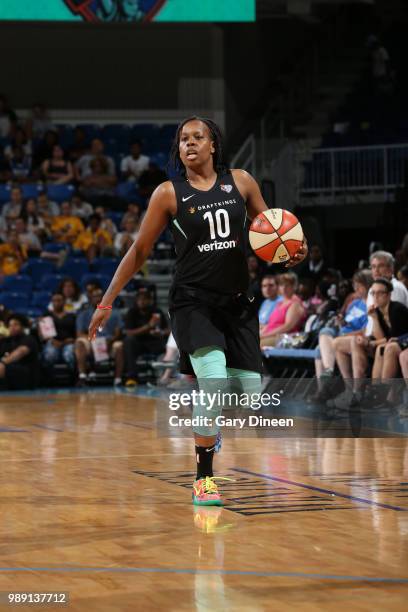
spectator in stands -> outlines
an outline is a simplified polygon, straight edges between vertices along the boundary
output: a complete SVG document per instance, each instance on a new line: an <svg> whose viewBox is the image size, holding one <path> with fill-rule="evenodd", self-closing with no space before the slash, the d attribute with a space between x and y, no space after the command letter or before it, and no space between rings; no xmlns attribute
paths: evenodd
<svg viewBox="0 0 408 612"><path fill-rule="evenodd" d="M157 166L156 164L150 163L149 168L142 173L139 178L138 183L139 187L139 191L142 197L147 199L151 196L156 187L167 179L166 173Z"/></svg>
<svg viewBox="0 0 408 612"><path fill-rule="evenodd" d="M72 207L69 201L64 201L61 205L61 214L53 218L51 228L53 239L58 242L63 242L71 245L76 241L78 237L84 230L84 226L81 220L72 214Z"/></svg>
<svg viewBox="0 0 408 612"><path fill-rule="evenodd" d="M82 157L87 153L88 149L87 139L85 131L78 125L74 130L73 140L73 144L69 147L68 152L68 158L74 165Z"/></svg>
<svg viewBox="0 0 408 612"><path fill-rule="evenodd" d="M55 184L66 184L72 182L74 178L73 166L71 162L66 160L63 149L60 145L55 145L52 150L52 154L51 158L45 160L41 165L41 169L44 180L48 183Z"/></svg>
<svg viewBox="0 0 408 612"><path fill-rule="evenodd" d="M96 214L92 214L89 218L89 223L88 228L83 230L78 236L73 245L75 249L82 250L86 255L89 261L92 262L98 256L111 253L112 252L106 253L107 249L112 246L112 239L109 233L101 228L101 220L100 216Z"/></svg>
<svg viewBox="0 0 408 612"><path fill-rule="evenodd" d="M23 197L21 188L19 186L15 186L11 188L10 197L10 201L5 204L2 209L1 214L4 219L11 221L15 219L20 216L23 204Z"/></svg>
<svg viewBox="0 0 408 612"><path fill-rule="evenodd" d="M101 289L101 285L96 281L90 281L86 283L85 290L86 301L81 308L81 310L88 308L92 302L92 294L95 288L96 289Z"/></svg>
<svg viewBox="0 0 408 612"><path fill-rule="evenodd" d="M373 302L368 309L368 314L372 321L370 336L361 334L354 337L351 344L351 360L348 354L341 350L336 350L336 360L346 386L346 391L341 397L334 399L333 404L337 407L357 406L361 401L363 396L364 375L366 375L370 357L374 359L379 345L384 345L389 338L396 338L408 332L408 308L399 302L392 300L392 294L395 289L392 282L386 278L375 278L369 293ZM378 358L384 357L379 350Z"/></svg>
<svg viewBox="0 0 408 612"><path fill-rule="evenodd" d="M56 129L49 116L46 106L42 103L37 103L32 106L30 115L26 122L25 130L30 139L40 139L45 137L46 133L56 131Z"/></svg>
<svg viewBox="0 0 408 612"><path fill-rule="evenodd" d="M17 122L17 118L16 114L10 107L7 99L4 95L0 95L0 138L8 138L13 137L16 128Z"/></svg>
<svg viewBox="0 0 408 612"><path fill-rule="evenodd" d="M32 233L36 235L41 241L44 240L47 234L46 227L44 219L40 217L37 203L34 198L29 198L23 205L21 213L21 217L24 221L26 225L27 231Z"/></svg>
<svg viewBox="0 0 408 612"><path fill-rule="evenodd" d="M99 215L101 219L101 228L109 233L112 238L112 240L118 231L116 226L112 219L107 216L106 207L101 205L95 207L95 213Z"/></svg>
<svg viewBox="0 0 408 612"><path fill-rule="evenodd" d="M58 134L54 131L50 130L45 133L43 140L37 145L34 150L33 163L34 168L40 168L42 163L47 159L51 159L54 146L58 145Z"/></svg>
<svg viewBox="0 0 408 612"><path fill-rule="evenodd" d="M9 331L7 325L7 323L12 313L2 304L0 302L0 338L9 336Z"/></svg>
<svg viewBox="0 0 408 612"><path fill-rule="evenodd" d="M90 151L81 157L76 164L75 168L77 176L77 180L81 182L85 178L93 173L91 163L93 160L103 158L105 161L104 167L108 176L115 177L116 174L114 161L111 157L104 154L104 144L101 139L96 138L91 141Z"/></svg>
<svg viewBox="0 0 408 612"><path fill-rule="evenodd" d="M5 218L0 215L0 242L4 242L6 239L9 227L9 225Z"/></svg>
<svg viewBox="0 0 408 612"><path fill-rule="evenodd" d="M83 199L80 194L76 194L71 197L72 214L82 219L80 220L86 220L94 212L92 205L84 200Z"/></svg>
<svg viewBox="0 0 408 612"><path fill-rule="evenodd" d="M12 147L11 153L7 161L8 161L10 176L10 180L19 183L23 183L29 181L31 177L31 156L25 154L23 148L16 145Z"/></svg>
<svg viewBox="0 0 408 612"><path fill-rule="evenodd" d="M309 257L304 263L301 267L298 273L303 278L309 278L313 280L316 284L320 282L327 271L327 268L324 260L322 251L320 245L315 244L310 247L309 253Z"/></svg>
<svg viewBox="0 0 408 612"><path fill-rule="evenodd" d="M0 275L7 275L18 274L23 264L27 258L27 251L24 245L20 244L17 232L13 229L8 231L6 243L0 245Z"/></svg>
<svg viewBox="0 0 408 612"><path fill-rule="evenodd" d="M303 278L299 280L297 294L300 298L308 316L316 313L318 308L322 303L322 299L316 292L316 286L314 281L310 278Z"/></svg>
<svg viewBox="0 0 408 612"><path fill-rule="evenodd" d="M144 213L141 213L141 205L137 203L133 202L134 203L128 203L126 212L124 214L122 218L121 224L121 228L122 230L125 228L125 224L129 216L130 217L136 217L137 222L140 227L140 225L144 215Z"/></svg>
<svg viewBox="0 0 408 612"><path fill-rule="evenodd" d="M89 307L85 308L78 314L76 326L77 330L77 338L75 342L75 353L79 375L78 386L85 386L92 378L92 372L88 377L89 369L89 365L92 355L92 343L88 339L88 328L96 306L101 302L103 295L102 289L98 288L93 290ZM123 371L123 344L120 340L122 324L120 313L116 308L113 308L109 319L101 332L99 332L98 337L106 338L108 354L114 359L115 365L115 372L114 385L120 385L122 381Z"/></svg>
<svg viewBox="0 0 408 612"><path fill-rule="evenodd" d="M51 317L53 321L55 329L55 336L47 340L44 346L42 354L43 359L46 365L53 365L57 363L65 363L73 370L75 366L74 344L76 336L76 318L74 313L65 311L65 300L64 295L60 292L55 292L52 296L52 310L47 312L45 316Z"/></svg>
<svg viewBox="0 0 408 612"><path fill-rule="evenodd" d="M148 156L141 154L142 146L140 141L136 141L130 145L130 154L122 159L121 164L121 172L125 180L133 181L137 182L141 174L145 171L149 169L150 160Z"/></svg>
<svg viewBox="0 0 408 612"><path fill-rule="evenodd" d="M319 356L315 361L316 378L331 378L334 372L335 360L337 350L350 350L350 340L352 336L361 335L366 327L368 320L366 303L368 292L372 282L372 278L369 270L364 270L355 273L353 277L353 286L354 290L353 299L347 307L343 315L341 310L331 325L322 328L319 333ZM322 389L321 399L327 399L326 393L327 389Z"/></svg>
<svg viewBox="0 0 408 612"><path fill-rule="evenodd" d="M115 238L114 244L115 254L121 257L123 257L133 243L137 236L139 228L136 217L128 215L124 227L124 231L117 234Z"/></svg>
<svg viewBox="0 0 408 612"><path fill-rule="evenodd" d="M115 198L115 187L117 180L115 176L110 173L106 157L94 157L89 163L90 168L90 172L85 175L81 180L80 193L93 204L96 205L102 200Z"/></svg>
<svg viewBox="0 0 408 612"><path fill-rule="evenodd" d="M29 326L25 318L15 314L12 314L7 323L8 332L8 336L0 338L0 384L8 389L17 390L22 390L31 388L35 385L38 372L38 346L36 341L33 336L25 333L25 328Z"/></svg>
<svg viewBox="0 0 408 612"><path fill-rule="evenodd" d="M4 155L7 159L11 157L13 151L13 147L17 146L22 148L25 155L31 158L32 154L32 142L27 137L24 129L20 127L16 127L13 138L11 138L11 142L4 149Z"/></svg>
<svg viewBox="0 0 408 612"><path fill-rule="evenodd" d="M288 272L279 276L279 289L280 295L284 298L277 305L272 313L266 326L261 333L261 347L276 345L283 333L292 333L300 330L303 323L306 317L306 312L300 299L296 294L297 284L297 278L295 274Z"/></svg>
<svg viewBox="0 0 408 612"><path fill-rule="evenodd" d="M60 209L57 203L53 201L49 200L48 196L46 192L43 192L38 195L37 201L38 207L38 214L46 223L47 221L51 222L53 217L57 217L60 213Z"/></svg>
<svg viewBox="0 0 408 612"><path fill-rule="evenodd" d="M408 265L404 265L398 272L397 277L399 281L403 283L403 284L406 288L408 291Z"/></svg>
<svg viewBox="0 0 408 612"><path fill-rule="evenodd" d="M19 244L23 246L27 252L29 256L37 256L41 252L42 248L41 242L36 234L28 230L27 225L25 221L21 216L15 220L14 224L14 228L18 236Z"/></svg>
<svg viewBox="0 0 408 612"><path fill-rule="evenodd" d="M264 299L261 304L258 315L259 315L260 331L262 332L268 322L271 315L278 303L282 301L283 297L279 293L278 278L272 274L268 274L262 278L261 285L262 295Z"/></svg>
<svg viewBox="0 0 408 612"><path fill-rule="evenodd" d="M7 182L11 180L11 176L9 164L7 158L5 158L3 151L0 144L0 182Z"/></svg>
<svg viewBox="0 0 408 612"><path fill-rule="evenodd" d="M152 294L147 289L139 289L136 298L136 302L134 306L129 309L126 315L124 324L126 337L124 341L125 363L127 377L126 386L133 386L137 384L138 376L138 372L136 363L137 357L145 353L159 355L165 351L166 341L170 331L168 323L164 315L161 310L154 306Z"/></svg>
<svg viewBox="0 0 408 612"><path fill-rule="evenodd" d="M66 278L62 280L57 289L57 293L62 294L64 298L64 311L70 313L77 313L83 306L87 304L87 296L83 294L77 282L71 278ZM52 301L47 308L52 312L53 306Z"/></svg>

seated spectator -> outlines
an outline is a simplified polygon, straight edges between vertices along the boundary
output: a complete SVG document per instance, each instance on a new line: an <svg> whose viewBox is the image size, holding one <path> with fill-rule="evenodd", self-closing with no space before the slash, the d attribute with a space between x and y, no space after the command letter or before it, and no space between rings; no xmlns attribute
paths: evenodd
<svg viewBox="0 0 408 612"><path fill-rule="evenodd" d="M64 311L70 313L77 313L87 302L87 296L81 293L81 290L77 282L71 278L64 278L59 285L56 292L63 295L64 299ZM52 312L53 308L52 302L48 305L48 310Z"/></svg>
<svg viewBox="0 0 408 612"><path fill-rule="evenodd" d="M7 325L7 323L12 313L2 304L0 302L0 337L6 337L9 335L9 331Z"/></svg>
<svg viewBox="0 0 408 612"><path fill-rule="evenodd" d="M133 181L137 182L140 176L144 171L149 169L150 160L148 156L141 154L142 148L140 141L136 141L130 145L130 154L122 159L121 164L121 172L125 180Z"/></svg>
<svg viewBox="0 0 408 612"><path fill-rule="evenodd" d="M106 158L104 157L95 157L89 162L90 172L85 175L81 180L80 194L96 206L102 198L115 198L115 187L117 180L115 176L110 174Z"/></svg>
<svg viewBox="0 0 408 612"><path fill-rule="evenodd" d="M73 144L68 148L68 158L72 164L76 164L77 161L87 153L88 149L87 139L85 131L78 125L74 130L73 140Z"/></svg>
<svg viewBox="0 0 408 612"><path fill-rule="evenodd" d="M0 138L12 138L14 134L17 124L17 115L10 107L7 99L4 95L0 95Z"/></svg>
<svg viewBox="0 0 408 612"><path fill-rule="evenodd" d="M91 161L102 158L105 160L104 167L106 170L106 174L111 177L115 177L116 174L114 161L111 157L104 154L104 144L101 139L96 138L91 141L90 151L81 157L76 164L75 169L78 181L82 181L88 176L92 174Z"/></svg>
<svg viewBox="0 0 408 612"><path fill-rule="evenodd" d="M81 310L83 310L87 308L91 305L92 301L92 294L95 288L96 289L101 289L101 288L100 284L96 281L91 281L86 284L85 288L85 292L86 302L81 306Z"/></svg>
<svg viewBox="0 0 408 612"><path fill-rule="evenodd" d="M378 345L383 345L391 338L399 337L408 331L408 308L402 304L391 299L394 288L392 282L386 278L376 278L373 282L369 294L373 302L368 309L368 314L373 323L369 337L361 333L352 338L350 354L340 347L336 350L336 361L346 385L346 390L342 397L336 398L333 403L337 407L351 407L359 404L363 396L364 377L366 373L370 358L375 358ZM379 350L378 358L384 357Z"/></svg>
<svg viewBox="0 0 408 612"><path fill-rule="evenodd" d="M300 330L302 324L305 320L306 312L300 299L296 294L297 284L297 278L295 274L288 272L279 276L279 292L283 299L275 308L270 317L268 322L260 335L261 337L261 347L272 346L276 345L283 333L292 333Z"/></svg>
<svg viewBox="0 0 408 612"><path fill-rule="evenodd" d="M41 170L44 178L47 183L56 184L66 184L71 182L74 178L73 167L70 161L67 161L64 156L64 152L60 145L55 145L52 150L52 156L44 161L41 166Z"/></svg>
<svg viewBox="0 0 408 612"><path fill-rule="evenodd" d="M301 300L307 314L307 316L314 314L316 314L318 307L322 304L322 300L316 292L316 287L315 283L312 279L308 278L299 279L297 294Z"/></svg>
<svg viewBox="0 0 408 612"><path fill-rule="evenodd" d="M88 331L89 325L96 307L101 302L103 295L103 290L98 288L93 290L91 297L91 304L78 313L76 326L77 330L77 338L75 342L75 353L79 375L78 386L85 386L92 378L92 373L89 374L92 358L93 348L95 341L89 341L88 336ZM102 331L98 332L98 338L105 338L107 343L107 353L114 359L115 365L115 372L114 385L120 385L122 381L123 371L123 344L120 340L122 323L119 310L113 308L110 317L104 326Z"/></svg>
<svg viewBox="0 0 408 612"><path fill-rule="evenodd" d="M38 346L34 337L25 333L25 327L27 327L27 322L24 317L14 314L9 317L7 326L8 330L8 336L0 338L0 384L8 389L15 390L21 390L33 388L36 382L38 371Z"/></svg>
<svg viewBox="0 0 408 612"><path fill-rule="evenodd" d="M8 221L14 220L20 216L23 204L23 197L21 188L19 186L15 186L11 188L10 197L10 202L8 202L2 207L1 214L4 219Z"/></svg>
<svg viewBox="0 0 408 612"><path fill-rule="evenodd" d="M27 232L30 232L36 235L40 240L44 240L46 238L47 234L46 226L43 218L40 217L37 203L35 199L31 198L24 203L21 213L21 218L26 223Z"/></svg>
<svg viewBox="0 0 408 612"><path fill-rule="evenodd" d="M45 105L41 103L37 103L32 106L30 115L26 121L25 130L30 139L40 139L44 137L47 132L54 132L57 131L49 116L48 111Z"/></svg>
<svg viewBox="0 0 408 612"><path fill-rule="evenodd" d="M45 134L42 141L34 148L33 161L33 166L35 169L40 168L43 162L47 159L51 159L54 146L58 145L58 135L56 131L48 130Z"/></svg>
<svg viewBox="0 0 408 612"><path fill-rule="evenodd" d="M168 323L164 315L161 310L154 306L151 293L145 289L140 289L136 296L136 302L134 306L129 309L125 317L125 336L124 345L126 373L127 377L126 386L133 386L137 384L138 377L138 373L136 361L138 357L144 353L159 355L165 351L166 341L170 331Z"/></svg>
<svg viewBox="0 0 408 612"><path fill-rule="evenodd" d="M4 242L7 238L7 234L9 229L9 225L5 218L3 218L0 214L0 242Z"/></svg>
<svg viewBox="0 0 408 612"><path fill-rule="evenodd" d="M368 321L366 301L368 293L372 280L369 270L356 272L353 277L354 298L349 304L344 314L340 311L331 325L322 328L319 333L319 356L315 361L316 375L318 379L322 377L331 377L334 371L336 350L350 350L350 337L363 333ZM322 390L322 397L319 399L324 399L324 390Z"/></svg>
<svg viewBox="0 0 408 612"><path fill-rule="evenodd" d="M138 234L138 230L139 228L136 217L128 216L124 227L124 231L117 234L114 242L115 254L121 257L123 257L135 240Z"/></svg>
<svg viewBox="0 0 408 612"><path fill-rule="evenodd" d="M8 160L10 175L10 180L11 180L17 183L21 183L28 182L31 178L31 156L26 155L22 147L18 146L13 146L11 154Z"/></svg>
<svg viewBox="0 0 408 612"><path fill-rule="evenodd" d="M86 220L94 212L92 205L84 200L79 194L76 194L71 197L72 214L79 217L82 220Z"/></svg>
<svg viewBox="0 0 408 612"><path fill-rule="evenodd" d="M305 261L300 264L298 274L303 278L311 278L316 284L320 282L327 270L327 267L323 257L323 255L320 245L315 244L310 247L309 252L309 256L306 261Z"/></svg>
<svg viewBox="0 0 408 612"><path fill-rule="evenodd" d="M0 245L0 275L9 275L18 274L23 264L27 258L27 251L24 245L20 244L18 235L16 230L12 229L8 231L6 243Z"/></svg>
<svg viewBox="0 0 408 612"><path fill-rule="evenodd" d="M141 212L141 205L137 203L128 203L127 209L124 214L122 218L121 225L121 229L123 230L128 217L135 217L139 226L143 219L144 213Z"/></svg>
<svg viewBox="0 0 408 612"><path fill-rule="evenodd" d="M25 132L23 128L17 127L12 138L10 143L4 149L4 155L7 160L12 156L13 148L15 146L23 148L24 155L31 158L32 154L32 142L27 137Z"/></svg>
<svg viewBox="0 0 408 612"><path fill-rule="evenodd" d="M55 292L52 297L52 310L47 312L44 316L51 317L55 329L50 331L56 334L51 338L47 338L43 349L42 356L46 365L53 365L57 363L65 363L73 370L75 366L74 345L76 334L76 318L74 313L65 311L65 299L62 293ZM39 327L41 336L41 324Z"/></svg>
<svg viewBox="0 0 408 612"><path fill-rule="evenodd" d="M53 239L58 242L62 242L73 245L78 237L84 230L84 226L81 220L72 214L72 207L69 201L64 201L61 205L61 214L53 218L51 225L51 230Z"/></svg>
<svg viewBox="0 0 408 612"><path fill-rule="evenodd" d="M101 219L101 228L109 233L113 239L117 232L117 228L113 220L108 217L106 211L106 207L102 205L95 206L95 213L99 215Z"/></svg>
<svg viewBox="0 0 408 612"><path fill-rule="evenodd" d="M112 239L109 233L101 228L101 218L96 214L92 214L89 218L89 223L88 228L82 231L78 236L73 245L75 249L82 250L86 255L89 261L92 262L97 257L106 253L106 249L112 246Z"/></svg>
<svg viewBox="0 0 408 612"><path fill-rule="evenodd" d="M408 265L404 265L398 272L397 277L398 279L406 288L408 291Z"/></svg>
<svg viewBox="0 0 408 612"><path fill-rule="evenodd" d="M38 195L37 201L38 211L39 216L46 222L51 222L53 217L57 217L60 213L60 209L57 203L53 201L49 200L48 196L46 192L43 192Z"/></svg>
<svg viewBox="0 0 408 612"><path fill-rule="evenodd" d="M18 240L20 245L24 247L29 256L37 256L41 252L42 248L41 242L36 234L28 230L27 225L23 218L21 216L15 220L14 224L14 228L18 236Z"/></svg>
<svg viewBox="0 0 408 612"><path fill-rule="evenodd" d="M156 164L150 163L149 168L142 173L139 178L138 184L140 193L143 198L149 198L152 194L156 187L167 179L167 176L165 172L159 168Z"/></svg>
<svg viewBox="0 0 408 612"><path fill-rule="evenodd" d="M279 293L278 280L276 276L268 274L262 278L261 286L262 294L264 299L261 304L258 315L259 316L260 330L262 332L268 322L271 315L278 303L282 301L283 297Z"/></svg>

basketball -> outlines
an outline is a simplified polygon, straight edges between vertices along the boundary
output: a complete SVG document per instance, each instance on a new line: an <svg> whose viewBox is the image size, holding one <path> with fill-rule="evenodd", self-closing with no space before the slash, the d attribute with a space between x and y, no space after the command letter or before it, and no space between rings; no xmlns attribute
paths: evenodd
<svg viewBox="0 0 408 612"><path fill-rule="evenodd" d="M279 209L269 209L257 215L250 226L249 237L250 244L253 250L258 257L268 262L277 263L285 262L295 255L302 245L304 235L302 227L299 221L295 215L287 210Z"/></svg>

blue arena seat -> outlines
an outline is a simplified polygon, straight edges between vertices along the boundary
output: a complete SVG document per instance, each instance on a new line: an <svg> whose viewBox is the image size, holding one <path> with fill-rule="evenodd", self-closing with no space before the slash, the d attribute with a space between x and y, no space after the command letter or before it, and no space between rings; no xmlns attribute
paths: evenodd
<svg viewBox="0 0 408 612"><path fill-rule="evenodd" d="M43 277L38 285L38 288L44 291L52 292L56 290L58 286L66 276L59 274L48 274Z"/></svg>
<svg viewBox="0 0 408 612"><path fill-rule="evenodd" d="M50 253L58 253L63 250L71 248L68 244L60 242L48 242L43 245L43 251Z"/></svg>
<svg viewBox="0 0 408 612"><path fill-rule="evenodd" d="M4 307L14 312L24 314L28 309L30 305L30 298L25 294L14 292L7 292L5 291L0 293L0 304L3 304Z"/></svg>
<svg viewBox="0 0 408 612"><path fill-rule="evenodd" d="M32 292L33 286L33 282L32 278L28 275L24 274L16 274L4 277L3 281L0 285L0 290L1 292L5 291L18 293L23 294L30 296Z"/></svg>
<svg viewBox="0 0 408 612"><path fill-rule="evenodd" d="M54 264L50 262L40 258L30 258L22 267L21 272L31 277L35 286L39 285L38 284L44 276L52 274L55 268Z"/></svg>
<svg viewBox="0 0 408 612"><path fill-rule="evenodd" d="M48 306L51 300L52 292L48 291L35 291L32 296L31 305L32 308L40 309L41 313L40 314L44 313Z"/></svg>
<svg viewBox="0 0 408 612"><path fill-rule="evenodd" d="M122 182L117 185L116 189L116 193L119 197L124 199L130 202L135 200L137 201L140 196L137 188L136 188L134 183L129 181L125 182Z"/></svg>
<svg viewBox="0 0 408 612"><path fill-rule="evenodd" d="M42 187L39 186L35 183L27 183L22 185L21 185L23 196L26 199L33 198L37 198L38 196L42 191Z"/></svg>
<svg viewBox="0 0 408 612"><path fill-rule="evenodd" d="M4 184L0 184L0 202L3 203L10 201L10 186Z"/></svg>
<svg viewBox="0 0 408 612"><path fill-rule="evenodd" d="M71 277L78 282L80 281L83 275L89 272L89 265L87 260L83 257L78 258L74 257L69 257L61 268L59 268L59 272L64 275Z"/></svg>
<svg viewBox="0 0 408 612"><path fill-rule="evenodd" d="M50 200L61 202L65 200L70 200L73 195L75 191L74 185L69 184L64 185L48 185L47 189L47 193Z"/></svg>
<svg viewBox="0 0 408 612"><path fill-rule="evenodd" d="M91 271L97 273L112 277L115 272L119 264L120 259L115 258L101 257L96 259L95 259L91 265Z"/></svg>

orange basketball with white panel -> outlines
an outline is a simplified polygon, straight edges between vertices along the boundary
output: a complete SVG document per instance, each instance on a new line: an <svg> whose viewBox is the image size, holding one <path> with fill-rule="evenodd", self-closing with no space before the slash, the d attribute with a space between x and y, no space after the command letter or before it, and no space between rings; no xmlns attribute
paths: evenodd
<svg viewBox="0 0 408 612"><path fill-rule="evenodd" d="M302 227L299 221L295 215L287 210L279 209L270 209L261 213L254 218L250 226L249 237L250 244L253 250L258 257L268 262L277 263L282 263L288 261L299 249L302 245L304 236Z"/></svg>

